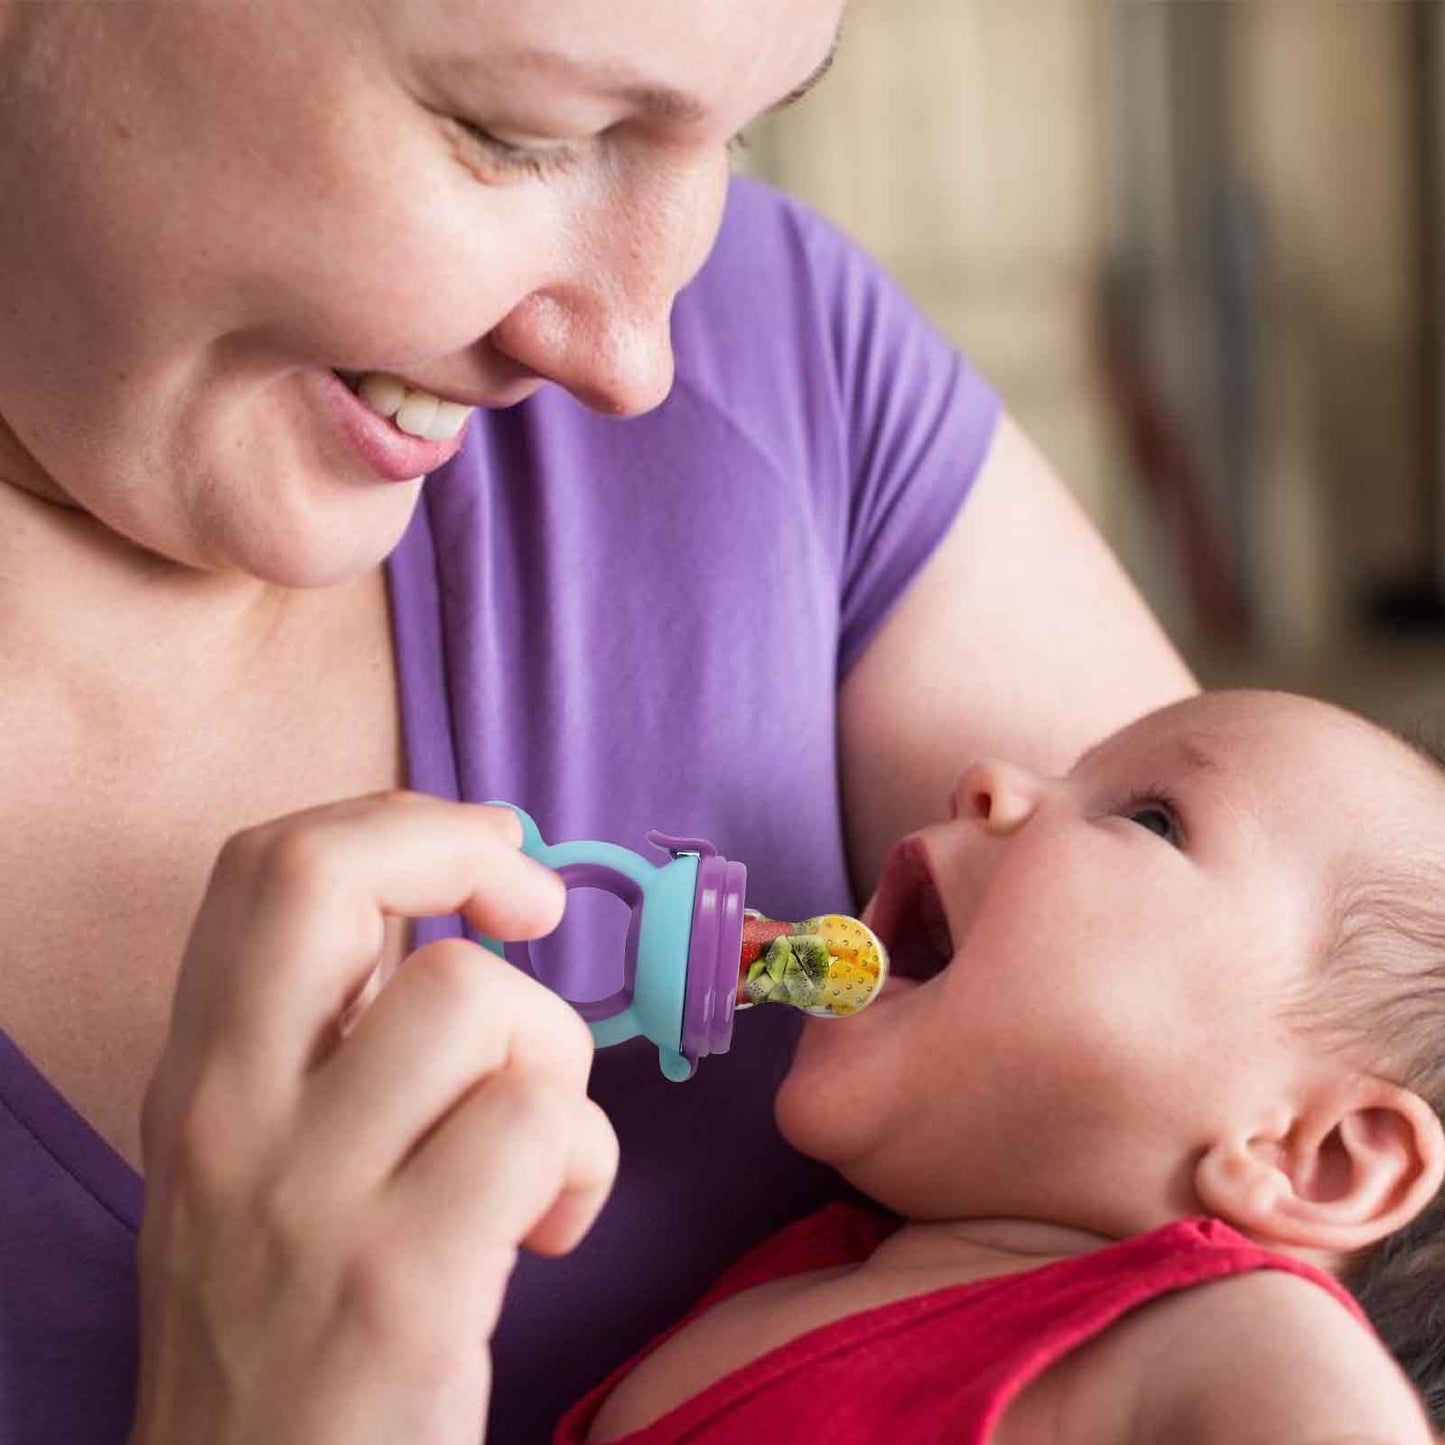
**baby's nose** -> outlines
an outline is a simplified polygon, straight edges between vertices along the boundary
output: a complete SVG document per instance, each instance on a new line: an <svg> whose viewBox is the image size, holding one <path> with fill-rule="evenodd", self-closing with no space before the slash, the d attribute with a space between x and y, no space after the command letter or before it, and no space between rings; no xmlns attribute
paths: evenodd
<svg viewBox="0 0 1445 1445"><path fill-rule="evenodd" d="M989 832L1006 834L1021 826L1031 815L1037 803L1041 788L1041 780L1028 770L1017 765L996 760L984 760L970 765L959 777L952 792L952 814L955 819L981 822Z"/></svg>

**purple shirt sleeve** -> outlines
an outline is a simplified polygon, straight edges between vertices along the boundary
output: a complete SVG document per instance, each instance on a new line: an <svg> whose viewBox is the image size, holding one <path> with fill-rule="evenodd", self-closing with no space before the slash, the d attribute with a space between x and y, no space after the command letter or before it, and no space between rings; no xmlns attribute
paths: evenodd
<svg viewBox="0 0 1445 1445"><path fill-rule="evenodd" d="M828 549L837 588L839 678L845 674L945 535L979 473L999 416L999 399L984 380L917 309L895 281L836 228L795 201L747 182L737 182L724 231L704 273L679 304L675 333L681 383L705 394L780 471L804 473L815 533Z"/></svg>

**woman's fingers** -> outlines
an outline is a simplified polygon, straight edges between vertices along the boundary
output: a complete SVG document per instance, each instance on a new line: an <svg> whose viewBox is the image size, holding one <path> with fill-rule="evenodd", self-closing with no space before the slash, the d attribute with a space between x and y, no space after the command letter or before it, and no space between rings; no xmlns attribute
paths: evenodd
<svg viewBox="0 0 1445 1445"><path fill-rule="evenodd" d="M308 1167L325 1186L346 1192L379 1186L446 1113L478 1085L504 1068L583 1099L593 1052L591 1036L574 1008L504 961L474 944L452 938L431 944L408 957L345 1041L314 1074L308 1085L298 1125Z"/></svg>
<svg viewBox="0 0 1445 1445"><path fill-rule="evenodd" d="M238 835L222 851L196 923L178 987L171 1042L183 1067L186 1051L228 1061L250 1095L294 1088L377 961L386 915L421 916L462 910L479 929L505 939L537 937L555 927L564 906L564 889L554 874L517 850L517 820L510 810L452 803L405 793L385 794L312 810Z"/></svg>
<svg viewBox="0 0 1445 1445"><path fill-rule="evenodd" d="M223 1419L260 1421L246 1438L311 1436L309 1419L342 1425L345 1438L473 1440L486 1403L487 1343L520 1244L555 1253L576 1243L600 1210L617 1168L617 1143L604 1114L585 1096L593 1042L578 1014L534 980L477 946L452 939L417 951L342 1037L337 1020L375 965L386 918L462 909L476 926L505 939L534 937L556 926L566 896L557 877L522 854L513 813L401 794L357 800L289 818L233 839L217 865L182 967L170 1038L146 1098L147 1207L141 1235L142 1344L139 1421L158 1422L156 1439L211 1439Z"/></svg>
<svg viewBox="0 0 1445 1445"><path fill-rule="evenodd" d="M426 1220L429 1233L424 1245L439 1279L468 1280L470 1287L499 1299L519 1243L545 1253L561 1253L577 1244L591 1226L611 1190L618 1164L618 1140L604 1112L587 1097L537 1076L508 1070L493 1076L464 1099L396 1174L386 1192L393 1217L400 1222Z"/></svg>

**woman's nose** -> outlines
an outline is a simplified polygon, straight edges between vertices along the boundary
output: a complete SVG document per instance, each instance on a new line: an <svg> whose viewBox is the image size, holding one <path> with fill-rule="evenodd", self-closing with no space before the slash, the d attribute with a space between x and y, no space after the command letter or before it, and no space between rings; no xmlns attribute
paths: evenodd
<svg viewBox="0 0 1445 1445"><path fill-rule="evenodd" d="M726 157L721 155L650 179L647 191L628 206L609 201L588 223L586 238L561 275L520 302L491 333L492 344L531 371L566 388L588 407L610 415L625 416L643 413L662 403L672 387L671 309L676 295L702 264L717 233L727 181Z"/></svg>
<svg viewBox="0 0 1445 1445"><path fill-rule="evenodd" d="M670 392L674 373L670 333L670 305L629 312L614 304L599 304L592 299L552 289L529 296L491 333L491 344L528 370L565 388L587 407L611 416L638 416L660 404Z"/></svg>
<svg viewBox="0 0 1445 1445"><path fill-rule="evenodd" d="M1027 769L1014 764L995 760L985 760L970 765L956 780L952 795L952 815L954 819L979 822L991 833L1005 835L1015 830L1028 820L1036 808L1044 786L1042 779Z"/></svg>

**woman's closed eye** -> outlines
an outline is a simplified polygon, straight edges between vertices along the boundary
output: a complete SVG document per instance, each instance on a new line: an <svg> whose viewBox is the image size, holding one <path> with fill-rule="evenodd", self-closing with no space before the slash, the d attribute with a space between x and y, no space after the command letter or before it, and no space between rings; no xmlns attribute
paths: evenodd
<svg viewBox="0 0 1445 1445"><path fill-rule="evenodd" d="M453 121L464 135L469 146L495 179L540 178L563 171L575 164L578 158L578 150L574 145L563 143L528 145L506 140L471 122L457 117Z"/></svg>

